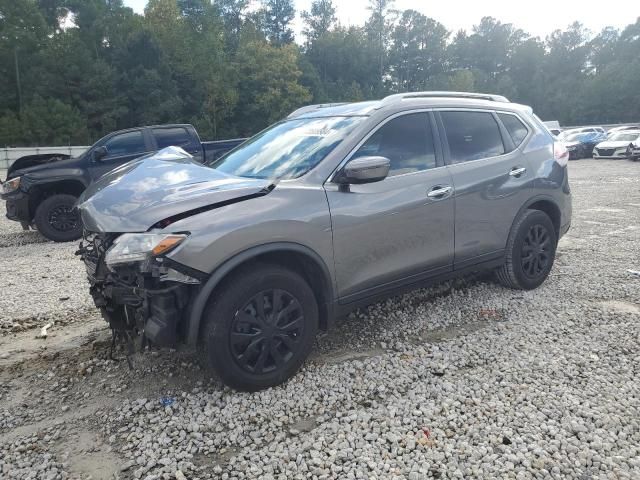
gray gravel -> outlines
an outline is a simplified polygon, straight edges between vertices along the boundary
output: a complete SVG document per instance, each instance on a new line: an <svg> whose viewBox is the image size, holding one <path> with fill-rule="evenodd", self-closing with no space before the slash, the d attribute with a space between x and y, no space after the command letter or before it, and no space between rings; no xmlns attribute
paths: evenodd
<svg viewBox="0 0 640 480"><path fill-rule="evenodd" d="M354 313L330 335L319 339L315 353L300 373L285 385L255 394L235 393L206 375L189 352L155 351L136 354L134 370L105 358L105 335L88 338L81 346L54 352L39 352L32 361L12 364L0 372L0 478L130 478L151 480L177 478L385 478L640 478L640 279L626 270L640 270L640 162L583 160L569 164L574 198L574 226L562 241L551 278L535 292L506 291L485 277L470 278L405 295ZM17 330L7 329L1 346L31 332L24 320L36 311L48 318L68 316L73 322L60 327L70 331L96 315L90 305L82 272L72 255L75 245L32 244L0 247L1 295L0 324L15 323ZM0 220L0 242L15 233Z"/></svg>
<svg viewBox="0 0 640 480"><path fill-rule="evenodd" d="M94 309L88 290L88 284L83 276L84 267L74 254L78 242L58 244L46 240L36 231L23 232L20 224L5 219L5 203L0 201L0 308L0 336L42 326L53 320L58 326L86 318Z"/></svg>

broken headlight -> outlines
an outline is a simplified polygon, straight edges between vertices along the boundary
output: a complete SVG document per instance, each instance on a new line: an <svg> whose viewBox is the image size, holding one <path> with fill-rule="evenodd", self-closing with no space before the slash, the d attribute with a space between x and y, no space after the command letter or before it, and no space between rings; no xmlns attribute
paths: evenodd
<svg viewBox="0 0 640 480"><path fill-rule="evenodd" d="M110 267L120 264L145 261L149 258L162 255L177 247L187 238L187 234L165 234L143 233L128 233L122 235L117 238L107 252L105 258L105 263Z"/></svg>

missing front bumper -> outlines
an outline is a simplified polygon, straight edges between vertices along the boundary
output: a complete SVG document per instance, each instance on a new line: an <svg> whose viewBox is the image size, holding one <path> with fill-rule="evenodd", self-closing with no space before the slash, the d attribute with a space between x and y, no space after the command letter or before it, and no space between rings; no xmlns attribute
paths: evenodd
<svg viewBox="0 0 640 480"><path fill-rule="evenodd" d="M147 342L157 346L168 347L175 346L183 336L184 324L188 305L191 299L199 291L202 274L165 259L156 259L152 262L143 262L119 265L111 270L104 263L105 253L118 235L85 234L78 252L85 264L90 285L90 292L95 304L101 311L103 316L113 330L126 333L127 338L140 338L142 344Z"/></svg>

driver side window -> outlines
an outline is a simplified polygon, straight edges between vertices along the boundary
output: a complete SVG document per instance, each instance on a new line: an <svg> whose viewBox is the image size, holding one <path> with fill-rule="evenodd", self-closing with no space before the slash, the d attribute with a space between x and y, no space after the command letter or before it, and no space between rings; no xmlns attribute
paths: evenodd
<svg viewBox="0 0 640 480"><path fill-rule="evenodd" d="M390 159L390 167L389 176L395 176L435 168L436 164L435 152L430 121L428 113L421 112L404 115L390 120L375 132L358 150L352 158L357 158L367 156L382 156Z"/></svg>
<svg viewBox="0 0 640 480"><path fill-rule="evenodd" d="M107 150L107 158L109 158L138 153L142 153L146 151L146 147L143 135L141 131L135 131L131 132L128 132L117 135L108 140L104 145Z"/></svg>

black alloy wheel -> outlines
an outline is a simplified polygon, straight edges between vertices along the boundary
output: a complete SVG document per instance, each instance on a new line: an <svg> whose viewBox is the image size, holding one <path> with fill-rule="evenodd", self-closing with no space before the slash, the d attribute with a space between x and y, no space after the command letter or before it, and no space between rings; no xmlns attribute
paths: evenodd
<svg viewBox="0 0 640 480"><path fill-rule="evenodd" d="M530 227L526 236L521 250L522 254L521 261L522 270L528 278L536 279L547 270L551 256L551 238L544 225L539 224L535 224Z"/></svg>
<svg viewBox="0 0 640 480"><path fill-rule="evenodd" d="M71 207L64 205L58 205L49 211L49 225L54 229L60 232L68 232L77 229L79 218L77 211Z"/></svg>
<svg viewBox="0 0 640 480"><path fill-rule="evenodd" d="M204 312L202 333L199 348L202 359L220 378L226 385L244 391L255 391L281 384L296 373L311 351L319 323L319 309L315 294L308 282L300 273L279 265L264 263L253 263L239 269L214 293Z"/></svg>
<svg viewBox="0 0 640 480"><path fill-rule="evenodd" d="M514 289L530 290L538 287L546 280L553 266L557 244L557 234L553 223L550 218L545 212L538 210L526 210L515 221L508 238L506 247L504 264L496 270L496 275L499 282L506 287Z"/></svg>
<svg viewBox="0 0 640 480"><path fill-rule="evenodd" d="M305 325L303 310L298 300L289 292L279 289L269 289L260 292L251 297L244 307L236 313L231 326L229 337L233 358L242 369L252 374L262 374L271 372L282 367L292 359L299 346Z"/></svg>
<svg viewBox="0 0 640 480"><path fill-rule="evenodd" d="M34 217L34 223L41 234L51 240L58 242L64 242L76 240L80 238L82 234L82 224L79 212L74 208L78 197L68 194L53 194L42 201L36 209Z"/></svg>

